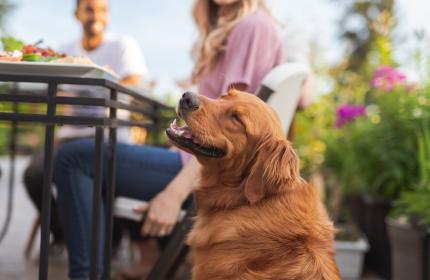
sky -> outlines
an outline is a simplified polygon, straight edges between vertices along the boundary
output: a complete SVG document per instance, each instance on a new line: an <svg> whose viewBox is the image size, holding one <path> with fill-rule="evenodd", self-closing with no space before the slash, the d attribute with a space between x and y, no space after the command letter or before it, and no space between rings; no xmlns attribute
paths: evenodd
<svg viewBox="0 0 430 280"><path fill-rule="evenodd" d="M176 90L173 86L175 80L187 77L192 69L192 62L190 56L191 45L196 37L196 33L191 16L191 10L192 0L110 0L110 4L112 16L108 29L110 33L131 35L137 39L143 51L149 70L149 79L157 79L159 86L157 92L161 94L167 91ZM337 37L338 20L342 12L338 4L340 0L266 0L275 17L285 24L289 30L298 34L305 40L317 43L320 56L328 63L333 63L340 58L342 47ZM16 9L7 20L7 28L9 34L30 43L43 39L45 44L55 47L69 41L78 39L80 35L80 27L73 14L76 0L10 0L16 4ZM397 49L396 55L407 64L409 58L407 54L412 47L410 43L414 30L425 29L430 35L430 0L397 0L396 11L400 19L398 31L402 39L400 45Z"/></svg>

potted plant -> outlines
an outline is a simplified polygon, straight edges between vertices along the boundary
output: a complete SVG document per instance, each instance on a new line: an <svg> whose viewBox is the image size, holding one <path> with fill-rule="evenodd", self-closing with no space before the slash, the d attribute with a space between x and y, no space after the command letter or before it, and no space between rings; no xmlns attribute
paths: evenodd
<svg viewBox="0 0 430 280"><path fill-rule="evenodd" d="M364 263L364 254L368 251L369 247L367 240L363 234L358 230L356 226L352 225L347 226L339 227L336 236L335 244L336 256L336 261L339 268L342 279L349 280L356 280L361 279L362 272Z"/></svg>
<svg viewBox="0 0 430 280"><path fill-rule="evenodd" d="M428 87L412 87L407 83L405 74L395 68L381 65L367 83L364 76L356 77L359 81L358 86L341 88L329 95L323 97L320 102L299 115L297 119L301 124L296 126L303 131L297 133L299 142L298 149L300 157L305 159L303 169L316 170L325 176L326 202L335 222L353 221L366 236L371 247L366 257L366 265L386 279L390 279L391 268L390 261L390 246L385 221L390 210L400 194L413 190L419 182L418 143L415 137L418 120L430 119L430 91ZM313 126L302 120L312 120ZM305 139L302 134L309 135L310 139ZM345 209L351 210L346 214Z"/></svg>
<svg viewBox="0 0 430 280"><path fill-rule="evenodd" d="M413 189L409 191L405 191L396 202L391 218L387 219L387 223L391 246L392 262L392 275L394 280L406 279L413 280L430 280L430 128L428 125L430 122L428 119L422 119L417 131L418 154L420 175L421 182Z"/></svg>
<svg viewBox="0 0 430 280"><path fill-rule="evenodd" d="M335 124L336 129L326 134L325 138L326 148L323 168L331 172L336 178L342 190L344 201L350 211L350 216L368 238L370 245L370 250L366 258L366 263L385 278L390 278L390 250L385 220L392 206L392 202L398 198L399 194L410 189L418 180L417 143L412 136L416 130L416 121L421 106L422 92L407 85L406 78L401 72L394 68L382 66L374 74L370 88L363 99L355 104L347 103L338 106L336 113L337 117Z"/></svg>
<svg viewBox="0 0 430 280"><path fill-rule="evenodd" d="M391 247L392 269L392 280L399 280L405 279L414 280L430 280L430 209L429 205L430 197L430 185L419 187L416 191L405 192L398 201L398 206L395 207L398 213L402 213L402 215L392 218L387 219L387 224Z"/></svg>

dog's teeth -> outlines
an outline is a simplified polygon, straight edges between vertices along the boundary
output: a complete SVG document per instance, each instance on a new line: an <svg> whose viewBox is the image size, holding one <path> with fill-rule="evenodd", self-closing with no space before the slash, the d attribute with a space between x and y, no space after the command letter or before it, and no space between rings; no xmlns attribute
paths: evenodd
<svg viewBox="0 0 430 280"><path fill-rule="evenodd" d="M183 132L182 136L186 138L191 139L192 137L192 133L191 135L190 131L186 130L183 130Z"/></svg>
<svg viewBox="0 0 430 280"><path fill-rule="evenodd" d="M173 129L177 130L178 128L177 123L177 119L175 118L171 125Z"/></svg>

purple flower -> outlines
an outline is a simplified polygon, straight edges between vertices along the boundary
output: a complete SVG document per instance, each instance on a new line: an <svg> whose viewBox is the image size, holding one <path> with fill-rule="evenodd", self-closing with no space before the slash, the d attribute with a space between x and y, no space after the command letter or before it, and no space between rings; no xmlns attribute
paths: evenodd
<svg viewBox="0 0 430 280"><path fill-rule="evenodd" d="M378 88L384 90L382 91L388 92L392 90L398 85L404 85L406 82L406 75L397 69L395 68L389 67L391 66L382 65L376 70L371 81L371 83L374 88Z"/></svg>
<svg viewBox="0 0 430 280"><path fill-rule="evenodd" d="M336 120L336 124L335 124L337 128L341 128L343 126L348 123L350 123L356 119L358 117L365 115L366 111L365 107L360 105L345 104L340 106L336 109L337 118Z"/></svg>

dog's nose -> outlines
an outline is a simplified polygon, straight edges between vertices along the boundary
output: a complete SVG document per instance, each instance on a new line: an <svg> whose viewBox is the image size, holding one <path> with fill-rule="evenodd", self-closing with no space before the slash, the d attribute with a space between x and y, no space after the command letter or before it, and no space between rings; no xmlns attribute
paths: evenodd
<svg viewBox="0 0 430 280"><path fill-rule="evenodd" d="M185 92L180 100L179 105L180 109L185 112L189 112L197 110L199 108L200 102L198 95L194 93L190 92Z"/></svg>

